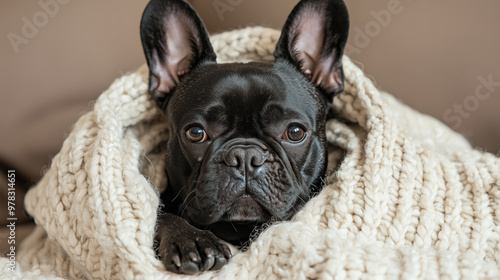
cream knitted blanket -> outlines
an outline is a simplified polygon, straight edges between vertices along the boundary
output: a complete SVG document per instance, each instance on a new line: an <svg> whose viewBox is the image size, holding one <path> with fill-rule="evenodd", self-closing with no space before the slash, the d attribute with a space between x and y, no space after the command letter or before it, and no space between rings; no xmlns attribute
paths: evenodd
<svg viewBox="0 0 500 280"><path fill-rule="evenodd" d="M169 274L155 257L153 246L159 192L166 184L163 169L163 156L156 147L169 136L160 112L147 96L147 70L144 66L136 72L119 78L97 100L93 110L81 117L41 181L29 191L26 200L27 210L36 220L37 228L24 243L18 259L20 264L15 272L4 271L2 277L56 276L78 279L373 279L500 279L500 159L490 154L474 150L464 139L433 118L417 113L376 88L349 59L344 58L346 84L344 93L336 97L332 110L345 121L330 120L327 125L328 140L332 147L331 162L334 168L327 177L323 191L309 202L291 221L274 224L264 231L245 252L238 252L222 270L189 277ZM248 28L212 36L212 43L221 61L273 60L272 53L280 32L263 28ZM5 268L6 258L0 262Z"/></svg>

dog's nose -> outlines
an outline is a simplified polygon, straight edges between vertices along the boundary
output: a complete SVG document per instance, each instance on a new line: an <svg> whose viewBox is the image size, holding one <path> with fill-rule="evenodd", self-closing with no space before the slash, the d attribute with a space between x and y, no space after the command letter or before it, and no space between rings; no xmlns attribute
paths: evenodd
<svg viewBox="0 0 500 280"><path fill-rule="evenodd" d="M258 147L252 146L235 146L229 150L224 158L225 163L227 166L236 168L242 171L253 172L259 167L263 165L269 155L269 152L263 150Z"/></svg>

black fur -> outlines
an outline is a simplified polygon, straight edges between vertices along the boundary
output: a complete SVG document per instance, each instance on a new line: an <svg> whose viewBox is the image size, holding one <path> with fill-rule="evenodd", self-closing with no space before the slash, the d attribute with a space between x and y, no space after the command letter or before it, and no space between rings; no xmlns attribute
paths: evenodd
<svg viewBox="0 0 500 280"><path fill-rule="evenodd" d="M348 33L348 17L345 5L342 0L303 0L294 8L284 27L275 52L276 61L272 63L248 63L216 64L216 57L203 24L191 7L182 0L152 0L146 8L141 24L141 37L150 72L150 94L160 107L168 121L170 135L166 151L166 172L169 184L161 198L165 206L159 220L157 235L160 256L167 269L179 273L196 273L220 268L230 259L230 251L222 240L238 245L247 243L253 231L272 221L290 219L321 187L321 179L325 172L327 155L325 128L326 116L333 96L343 90L342 56Z"/></svg>

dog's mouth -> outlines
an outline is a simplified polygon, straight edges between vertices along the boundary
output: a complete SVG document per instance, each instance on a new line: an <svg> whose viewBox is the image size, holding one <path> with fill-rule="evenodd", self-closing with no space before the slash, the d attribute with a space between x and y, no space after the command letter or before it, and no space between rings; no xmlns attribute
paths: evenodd
<svg viewBox="0 0 500 280"><path fill-rule="evenodd" d="M247 194L244 194L235 200L225 213L221 217L220 221L230 222L237 223L245 223L254 222L259 223L266 222L271 216L257 201Z"/></svg>
<svg viewBox="0 0 500 280"><path fill-rule="evenodd" d="M251 236L252 232L261 225L269 221L271 217L270 213L266 210L253 198L249 194L244 194L236 199L218 221L210 225L210 229L215 235L224 240L236 245L243 245Z"/></svg>

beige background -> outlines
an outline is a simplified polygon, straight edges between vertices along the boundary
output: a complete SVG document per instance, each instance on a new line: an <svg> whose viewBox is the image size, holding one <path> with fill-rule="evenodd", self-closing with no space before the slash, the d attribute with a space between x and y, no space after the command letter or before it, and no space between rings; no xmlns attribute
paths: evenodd
<svg viewBox="0 0 500 280"><path fill-rule="evenodd" d="M52 156L58 151L71 126L83 112L91 108L91 102L117 77L138 67L144 60L139 38L139 22L146 0L56 0L22 1L0 0L0 131L2 138L0 153L2 188L0 195L0 224L5 222L5 168L16 169L18 176L25 177L28 183L24 184L21 177L18 182L18 191L37 180L48 165ZM350 55L373 79L378 87L390 92L414 108L443 120L445 112L467 102L462 117L452 111L444 121L467 136L476 147L496 153L500 152L500 32L499 1L487 0L422 0L418 1L402 0L366 1L347 0L351 16ZM297 1L287 0L192 0L211 32L257 24L280 28L289 12ZM481 86L480 77L492 79L496 84L490 87L491 92L480 89L481 96L490 95L480 100L475 97L476 88ZM13 44L11 36L24 36L23 43ZM17 196L17 204L22 203L22 191ZM45 10L40 3L53 3ZM0 254L4 244L4 240L0 240ZM21 215L22 211L19 207L16 214Z"/></svg>

